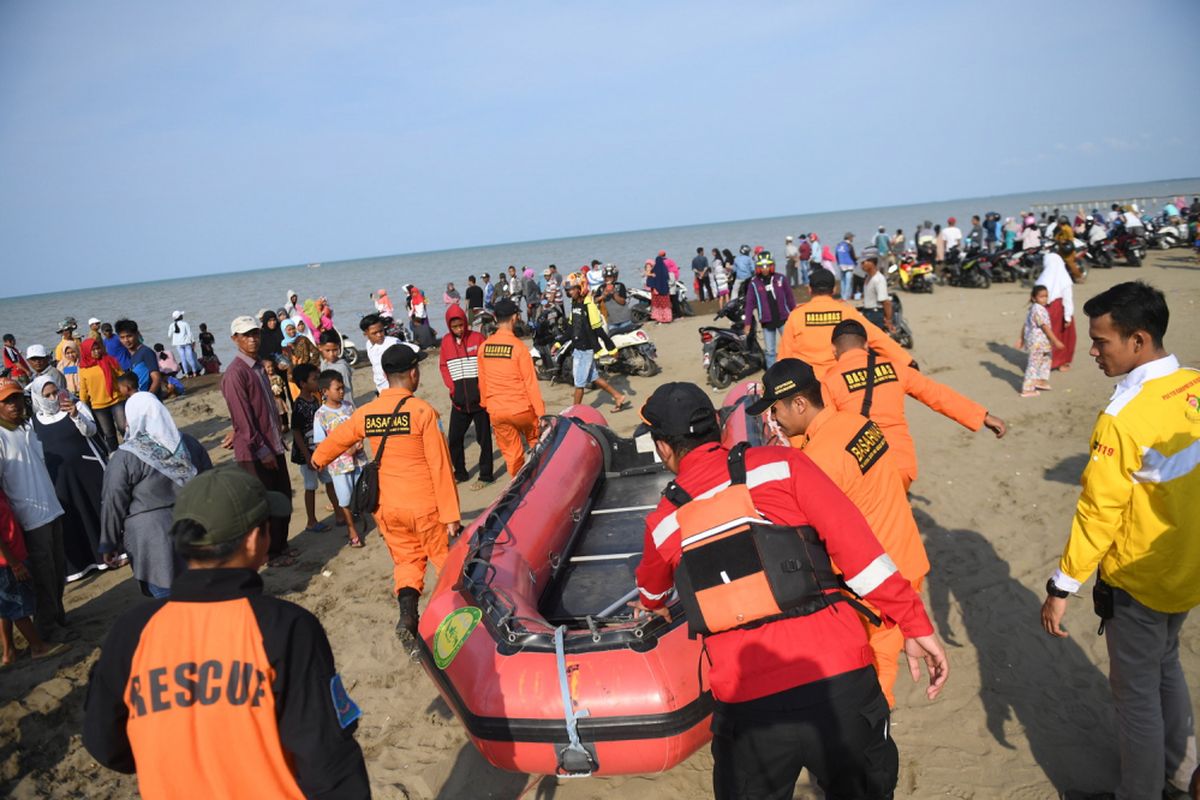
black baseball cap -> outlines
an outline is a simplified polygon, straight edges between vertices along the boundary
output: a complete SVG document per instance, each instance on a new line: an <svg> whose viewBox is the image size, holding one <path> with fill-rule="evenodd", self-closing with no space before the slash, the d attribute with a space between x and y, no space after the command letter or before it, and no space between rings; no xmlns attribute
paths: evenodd
<svg viewBox="0 0 1200 800"><path fill-rule="evenodd" d="M425 353L406 343L399 343L388 348L381 356L380 363L382 371L386 374L394 374L406 372L413 368L426 357Z"/></svg>
<svg viewBox="0 0 1200 800"><path fill-rule="evenodd" d="M518 308L515 302L506 298L497 301L494 305L494 312L497 320L503 320L515 316L518 312Z"/></svg>
<svg viewBox="0 0 1200 800"><path fill-rule="evenodd" d="M717 429L716 411L707 393L697 385L685 382L672 382L658 386L642 408L640 414L643 422L635 431L635 437L648 433L656 433L673 436L704 435Z"/></svg>
<svg viewBox="0 0 1200 800"><path fill-rule="evenodd" d="M822 267L815 270L811 273L809 283L811 289L832 291L836 284L836 279L831 271Z"/></svg>
<svg viewBox="0 0 1200 800"><path fill-rule="evenodd" d="M787 358L778 361L765 372L761 383L763 391L761 398L748 406L747 412L753 415L759 415L765 412L777 401L819 384L811 365L799 359Z"/></svg>
<svg viewBox="0 0 1200 800"><path fill-rule="evenodd" d="M285 517L291 514L291 501L283 494L269 491L258 478L237 465L227 464L200 473L179 490L173 510L173 521L190 520L202 525L207 534L202 538L191 542L194 546L210 546L222 544L239 538L271 517Z"/></svg>
<svg viewBox="0 0 1200 800"><path fill-rule="evenodd" d="M868 337L864 326L856 320L852 319L846 319L837 324L834 328L831 334L831 341L835 341L839 338L846 335L856 336L866 340Z"/></svg>

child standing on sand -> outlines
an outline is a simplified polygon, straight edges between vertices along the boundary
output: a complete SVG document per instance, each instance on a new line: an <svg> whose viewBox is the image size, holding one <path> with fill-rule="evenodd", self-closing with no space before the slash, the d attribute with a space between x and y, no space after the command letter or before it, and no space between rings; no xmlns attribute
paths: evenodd
<svg viewBox="0 0 1200 800"><path fill-rule="evenodd" d="M25 562L28 557L23 533L5 495L0 491L0 666L8 666L14 663L17 656L13 636L14 625L27 640L32 657L36 659L55 655L67 650L66 644L48 644L41 638L31 618L36 612L36 600L31 575Z"/></svg>
<svg viewBox="0 0 1200 800"><path fill-rule="evenodd" d="M279 416L281 431L289 431L288 414L285 393L287 389L286 380L277 370L275 360L269 357L260 359L269 382Z"/></svg>
<svg viewBox="0 0 1200 800"><path fill-rule="evenodd" d="M1060 340L1055 336L1047 309L1048 291L1045 286L1036 285L1031 292L1029 310L1023 326L1018 348L1028 350L1028 360L1020 397L1036 397L1039 390L1051 390L1049 383L1052 346L1060 348L1063 346Z"/></svg>
<svg viewBox="0 0 1200 800"><path fill-rule="evenodd" d="M338 511L346 527L350 546L356 548L364 546L357 531L350 505L354 485L366 463L366 458L361 441L352 449L342 454L327 465L325 471L331 480ZM353 403L346 398L343 377L338 371L330 369L321 372L318 381L323 403L315 412L313 420L313 441L315 446L323 441L335 428L349 420L354 410Z"/></svg>
<svg viewBox="0 0 1200 800"><path fill-rule="evenodd" d="M319 396L318 370L310 364L299 364L292 368L292 379L299 391L293 401L291 426L292 438L291 461L299 466L304 486L304 502L307 518L305 531L325 532L330 528L317 520L315 510L315 497L318 486L324 484L330 503L335 503L335 495L327 475L311 468L311 459L314 442L314 417L321 404Z"/></svg>

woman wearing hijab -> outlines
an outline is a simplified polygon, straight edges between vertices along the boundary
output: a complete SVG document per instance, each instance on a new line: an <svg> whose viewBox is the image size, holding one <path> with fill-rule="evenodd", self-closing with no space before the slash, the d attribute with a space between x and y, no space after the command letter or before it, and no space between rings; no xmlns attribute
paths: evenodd
<svg viewBox="0 0 1200 800"><path fill-rule="evenodd" d="M388 298L386 289L380 288L372 297L374 305L380 315L392 318L394 317L394 308L390 298Z"/></svg>
<svg viewBox="0 0 1200 800"><path fill-rule="evenodd" d="M78 378L78 396L80 401L89 407L109 452L117 448L117 432L124 433L126 426L123 398L118 389L115 378L123 373L116 359L109 355L103 344L95 339L84 339Z"/></svg>
<svg viewBox="0 0 1200 800"><path fill-rule="evenodd" d="M1076 344L1076 332L1074 320L1073 293L1073 283L1061 253L1052 250L1044 255L1043 270L1036 280L1037 284L1046 287L1048 294L1047 310L1049 314L1053 331L1063 346L1052 348L1051 359L1051 369L1066 371L1070 368ZM1059 245L1060 249L1065 247L1074 249L1072 244Z"/></svg>
<svg viewBox="0 0 1200 800"><path fill-rule="evenodd" d="M204 449L196 439L179 431L165 406L150 392L137 392L127 401L128 437L111 457L103 479L100 551L107 564L117 564L118 553L127 552L135 575L147 597L168 597L174 577L184 566L176 556L169 532L172 525L172 510L178 490L199 472L211 468L211 462Z"/></svg>
<svg viewBox="0 0 1200 800"><path fill-rule="evenodd" d="M77 580L104 563L99 550L100 537L101 499L100 487L103 480L105 459L102 447L92 440L98 429L94 416L86 405L75 401L65 392L61 392L50 376L40 376L30 384L29 395L34 411L32 423L43 448L45 464L58 499L65 512L63 520L64 548L67 565L67 582Z"/></svg>
<svg viewBox="0 0 1200 800"><path fill-rule="evenodd" d="M172 313L173 321L168 330L171 345L175 351L180 370L184 378L197 377L202 373L195 354L195 338L189 325L183 318L185 313L179 309Z"/></svg>
<svg viewBox="0 0 1200 800"><path fill-rule="evenodd" d="M310 339L299 332L300 326L304 323L293 320L287 320L284 324L285 336L283 340L283 346L290 355L290 360L293 365L305 363L319 368L320 360L320 352Z"/></svg>
<svg viewBox="0 0 1200 800"><path fill-rule="evenodd" d="M671 303L669 274L665 261L665 256L661 251L654 261L648 281L648 285L651 290L651 318L660 323L669 323L673 320Z"/></svg>
<svg viewBox="0 0 1200 800"><path fill-rule="evenodd" d="M443 297L443 303L448 308L452 305L461 307L461 296L453 282L449 282L446 287Z"/></svg>
<svg viewBox="0 0 1200 800"><path fill-rule="evenodd" d="M262 325L259 354L260 359L268 358L275 359L282 353L283 343L283 332L280 326L280 321L275 311L268 310L262 313L261 320Z"/></svg>

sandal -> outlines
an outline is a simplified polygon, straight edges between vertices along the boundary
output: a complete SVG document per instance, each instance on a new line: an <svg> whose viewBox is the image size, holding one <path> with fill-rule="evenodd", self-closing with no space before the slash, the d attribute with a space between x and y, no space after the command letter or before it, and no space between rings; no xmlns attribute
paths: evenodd
<svg viewBox="0 0 1200 800"><path fill-rule="evenodd" d="M267 566L274 568L277 568L293 566L296 562L294 557L285 553L269 560Z"/></svg>
<svg viewBox="0 0 1200 800"><path fill-rule="evenodd" d="M623 396L619 402L615 402L612 411L615 413L625 410L631 407L631 402L628 398Z"/></svg>
<svg viewBox="0 0 1200 800"><path fill-rule="evenodd" d="M354 548L363 548L365 544L360 537L349 538L349 547Z"/></svg>
<svg viewBox="0 0 1200 800"><path fill-rule="evenodd" d="M1021 392L1019 397L1026 398L1039 397L1037 390L1029 392Z"/></svg>
<svg viewBox="0 0 1200 800"><path fill-rule="evenodd" d="M46 643L50 645L47 650L40 654L36 654L32 655L32 660L37 660L44 659L59 655L69 650L71 645L63 643Z"/></svg>
<svg viewBox="0 0 1200 800"><path fill-rule="evenodd" d="M330 528L328 524L318 522L316 524L308 526L304 529L305 531L320 532L326 532L330 530Z"/></svg>

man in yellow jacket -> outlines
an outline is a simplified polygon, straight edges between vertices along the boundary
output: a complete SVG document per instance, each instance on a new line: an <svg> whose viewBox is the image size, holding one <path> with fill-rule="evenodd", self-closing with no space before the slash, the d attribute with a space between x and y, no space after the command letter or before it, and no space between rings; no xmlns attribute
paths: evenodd
<svg viewBox="0 0 1200 800"><path fill-rule="evenodd" d="M349 420L333 429L312 455L311 467L318 471L362 440L369 440L374 454L384 448L379 463L379 504L373 515L394 562L394 586L400 610L397 632L404 640L416 631L418 602L428 562L440 571L448 550L448 540L460 530L459 500L446 440L442 435L438 413L430 404L414 395L420 383L419 361L426 355L405 343L393 345L381 354L380 363L389 385L378 397L357 409Z"/></svg>
<svg viewBox="0 0 1200 800"><path fill-rule="evenodd" d="M1094 598L1108 647L1111 685L1118 719L1121 775L1117 798L1159 798L1167 781L1184 790L1196 765L1195 736L1191 702L1179 658L1179 632L1189 610L1200 603L1200 418L1200 372L1184 368L1162 346L1170 315L1163 293L1140 281L1119 284L1089 300L1083 308L1089 318L1090 354L1109 378L1124 375L1094 428L1071 533L1057 570L1048 582L1041 616L1044 629L1054 637L1068 636L1061 626L1069 597L1100 567Z"/></svg>

